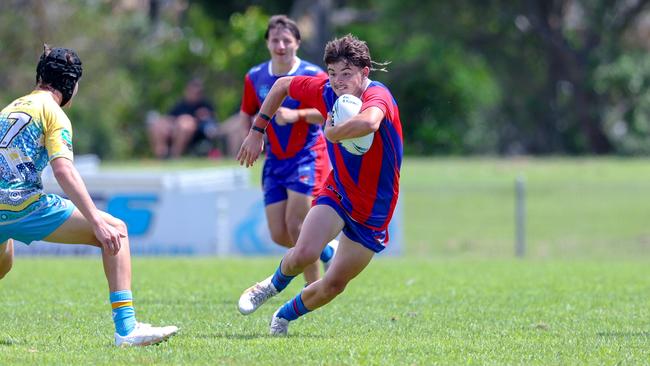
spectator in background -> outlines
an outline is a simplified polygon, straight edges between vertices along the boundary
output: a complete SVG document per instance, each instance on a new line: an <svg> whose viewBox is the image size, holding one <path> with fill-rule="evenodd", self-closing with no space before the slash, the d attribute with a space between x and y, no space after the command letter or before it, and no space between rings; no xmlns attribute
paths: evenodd
<svg viewBox="0 0 650 366"><path fill-rule="evenodd" d="M218 144L225 154L230 157L235 158L243 141L247 135L250 128L250 122L246 123L241 123L241 117L238 111L238 113L232 115L221 122L220 122L216 131L219 140Z"/></svg>
<svg viewBox="0 0 650 366"><path fill-rule="evenodd" d="M155 157L160 159L177 158L186 153L189 148L203 141L215 139L219 134L212 104L204 97L202 80L192 79L185 87L183 99L178 102L166 116L150 115L147 120L150 139Z"/></svg>

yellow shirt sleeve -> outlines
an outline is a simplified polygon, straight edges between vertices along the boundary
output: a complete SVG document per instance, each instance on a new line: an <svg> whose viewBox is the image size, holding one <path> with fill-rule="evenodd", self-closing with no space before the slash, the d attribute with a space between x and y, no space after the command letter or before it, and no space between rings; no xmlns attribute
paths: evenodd
<svg viewBox="0 0 650 366"><path fill-rule="evenodd" d="M61 157L66 158L73 161L72 128L70 120L60 107L55 102L50 103L45 103L43 113L44 119L43 123L45 139L44 143L48 153L49 161Z"/></svg>

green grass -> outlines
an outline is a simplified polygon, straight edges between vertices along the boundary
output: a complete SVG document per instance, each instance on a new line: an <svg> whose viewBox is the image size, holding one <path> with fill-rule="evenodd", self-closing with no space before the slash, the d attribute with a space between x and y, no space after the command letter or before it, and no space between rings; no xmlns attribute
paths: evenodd
<svg viewBox="0 0 650 366"><path fill-rule="evenodd" d="M456 259L447 261L409 258L376 260L331 304L291 324L289 338L279 339L268 336L268 319L275 309L299 290L301 280L294 281L287 290L248 317L241 316L235 308L240 291L273 271L278 259L134 259L134 291L138 316L148 322L180 325L180 335L161 345L139 349L115 349L112 345L112 325L100 260L94 259L19 259L15 268L1 284L0 306L3 316L0 332L0 364L176 364L277 365L328 364L406 365L437 364L642 364L650 362L648 343L650 339L650 267L644 261L537 261Z"/></svg>
<svg viewBox="0 0 650 366"><path fill-rule="evenodd" d="M423 256L436 256L511 257L514 253L514 237L515 178L522 177L526 184L527 219L526 224L528 256L539 258L609 258L613 256L629 258L650 255L650 194L650 161L643 159L516 159L510 160L488 159L407 159L402 170L402 195L405 212L404 226L408 253Z"/></svg>
<svg viewBox="0 0 650 366"><path fill-rule="evenodd" d="M121 364L330 365L351 364L386 365L531 364L535 365L594 364L650 364L650 265L650 194L650 170L646 159L405 159L401 180L406 255L399 258L377 258L333 303L291 324L289 338L268 337L268 319L275 309L301 289L301 279L256 313L244 318L236 311L236 302L242 290L273 272L279 258L134 258L134 296L140 320L181 326L180 334L162 345L140 349L116 349L112 346L112 326L105 282L99 258L18 258L11 273L0 284L0 364ZM514 180L523 176L527 190L527 259L514 260ZM175 162L131 162L106 164L105 168L170 170L233 165L229 162L183 160ZM258 184L261 163L252 168L252 184Z"/></svg>
<svg viewBox="0 0 650 366"><path fill-rule="evenodd" d="M406 158L403 165L401 180L401 202L404 207L404 234L407 255L430 257L485 257L508 258L514 255L515 228L514 223L514 182L519 176L525 180L527 195L527 218L526 222L527 256L535 258L635 258L641 256L650 257L650 159L589 158L519 159ZM108 169L143 167L171 170L182 168L232 166L235 162L186 159L172 162L128 162L107 164ZM263 162L259 161L251 171L252 184L258 187L261 167Z"/></svg>

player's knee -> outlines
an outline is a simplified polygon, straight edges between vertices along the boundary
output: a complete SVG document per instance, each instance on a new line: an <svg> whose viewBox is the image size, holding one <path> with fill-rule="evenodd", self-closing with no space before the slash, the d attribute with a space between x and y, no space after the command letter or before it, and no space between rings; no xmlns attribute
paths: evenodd
<svg viewBox="0 0 650 366"><path fill-rule="evenodd" d="M271 237L274 242L284 247L285 247L289 248L294 246L288 236L284 233L271 233Z"/></svg>
<svg viewBox="0 0 650 366"><path fill-rule="evenodd" d="M288 219L286 224L287 228L288 236L295 242L297 241L302 225L303 220L299 218L295 218L291 219Z"/></svg>
<svg viewBox="0 0 650 366"><path fill-rule="evenodd" d="M305 267L310 264L313 263L319 259L320 255L318 252L306 245L296 246L293 250L293 256L298 265L302 267Z"/></svg>
<svg viewBox="0 0 650 366"><path fill-rule="evenodd" d="M322 286L322 290L328 298L333 298L337 296L344 291L347 285L348 281L342 279L333 278L324 280L324 285Z"/></svg>
<svg viewBox="0 0 650 366"><path fill-rule="evenodd" d="M121 232L128 236L128 228L126 224L123 220L116 218L115 217L115 221L112 223L112 227L113 226Z"/></svg>
<svg viewBox="0 0 650 366"><path fill-rule="evenodd" d="M281 227L270 227L270 231L271 239L276 243L284 247L288 248L293 247L293 243L290 238L285 228L286 227Z"/></svg>

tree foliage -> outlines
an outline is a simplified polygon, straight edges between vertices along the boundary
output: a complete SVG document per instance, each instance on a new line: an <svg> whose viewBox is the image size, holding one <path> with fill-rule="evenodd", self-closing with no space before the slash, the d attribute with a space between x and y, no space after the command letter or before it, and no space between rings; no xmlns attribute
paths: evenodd
<svg viewBox="0 0 650 366"><path fill-rule="evenodd" d="M69 112L75 126L75 149L79 152L94 152L109 160L149 154L145 122L148 110L166 111L181 95L184 83L194 76L205 79L207 95L217 107L218 118L224 119L238 110L245 71L269 57L262 38L268 17L275 13L288 13L318 27L305 32L304 51L311 62L323 63L314 50L323 49L323 39L351 32L368 42L374 61L390 61L387 72L374 71L370 76L389 85L398 102L404 127L406 153L418 154L521 153L598 153L645 154L650 152L650 96L647 91L650 73L646 39L649 0L529 0L518 2L499 0L476 1L466 0L425 2L409 0L220 1L119 1L9 0L0 2L0 45L4 61L0 78L0 101L5 104L30 91L34 84L35 65L44 42L77 49L85 66L78 97Z"/></svg>
<svg viewBox="0 0 650 366"><path fill-rule="evenodd" d="M371 24L350 28L372 41L373 50L392 55L397 64L407 65L408 75L394 73L391 86L402 85L420 98L408 113L411 125L416 123L415 140L437 151L438 142L431 137L436 133L442 135L443 152L455 152L458 140L464 142L462 151L482 151L494 149L501 153L641 153L637 126L643 113L627 113L616 125L605 119L620 110L622 104L638 112L646 89L629 90L610 88L613 74L617 75L618 82L634 83L645 76L633 75L629 66L633 57L637 66L645 65L645 46L638 36L644 32L639 21L648 17L648 0L631 1L531 0L523 2L493 0L480 2L465 0L451 2L386 1L352 2L359 6L373 7L378 19ZM454 83L453 77L463 75L463 83ZM417 44L415 53L408 48L409 44ZM457 94L469 96L466 100L455 98ZM438 98L444 98L448 105L437 103ZM421 62L411 63L419 58Z"/></svg>

